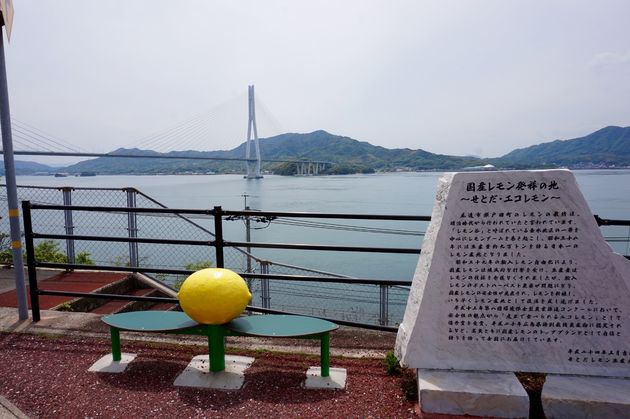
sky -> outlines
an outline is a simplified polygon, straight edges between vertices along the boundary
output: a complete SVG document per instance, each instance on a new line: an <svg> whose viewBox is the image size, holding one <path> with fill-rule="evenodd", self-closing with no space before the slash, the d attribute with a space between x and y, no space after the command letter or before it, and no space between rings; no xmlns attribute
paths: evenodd
<svg viewBox="0 0 630 419"><path fill-rule="evenodd" d="M286 132L308 133L319 129L389 148L421 149L440 154L497 157L519 148L547 141L580 137L609 125L629 126L630 118L630 1L501 0L491 1L317 0L216 1L212 0L132 0L121 2L82 0L16 0L11 42L5 45L11 113L16 120L85 152L107 152L120 147L152 146L172 149L193 148L204 150L232 149L247 139L247 85L256 85L258 136L267 137ZM205 124L194 140L181 135L166 144L151 139L165 130L198 125Z"/></svg>

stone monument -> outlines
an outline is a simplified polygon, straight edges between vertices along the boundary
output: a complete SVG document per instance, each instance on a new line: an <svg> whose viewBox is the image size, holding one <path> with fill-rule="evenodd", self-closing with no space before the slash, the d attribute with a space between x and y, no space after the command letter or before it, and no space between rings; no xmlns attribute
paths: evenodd
<svg viewBox="0 0 630 419"><path fill-rule="evenodd" d="M579 394L572 400L571 380L567 375L607 377L616 393L625 391L625 402L614 401L614 408L630 415L630 381L622 378L630 378L630 261L612 251L605 241L571 172L567 170L476 172L447 174L440 179L431 223L426 233L404 316L397 335L396 352L403 365L417 369L421 407L444 413L487 415L509 417L527 416L527 397L512 371L548 372L546 386L554 389L556 373L564 392L558 399L548 395L558 409L555 417L562 417L563 405L585 402L582 411L592 405ZM476 387L466 400L460 387ZM598 377L598 388L607 388Z"/></svg>

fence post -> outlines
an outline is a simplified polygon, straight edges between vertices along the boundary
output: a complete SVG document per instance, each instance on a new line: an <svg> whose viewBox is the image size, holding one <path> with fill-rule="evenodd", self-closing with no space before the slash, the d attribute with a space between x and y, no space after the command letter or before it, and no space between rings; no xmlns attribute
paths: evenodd
<svg viewBox="0 0 630 419"><path fill-rule="evenodd" d="M251 242L251 222L249 216L245 216L246 238L246 242ZM246 259L247 273L252 273L252 265L251 248L247 246L246 251L247 254ZM246 281L249 288L252 289L252 279L248 278ZM251 210L249 206L245 205L245 211ZM247 199L247 195L245 195L245 200Z"/></svg>
<svg viewBox="0 0 630 419"><path fill-rule="evenodd" d="M215 206L213 210L214 217L215 237L215 241L216 263L218 268L224 268L224 244L222 226L222 210L221 206Z"/></svg>
<svg viewBox="0 0 630 419"><path fill-rule="evenodd" d="M34 323L40 321L39 295L38 293L37 274L35 264L31 211L31 205L30 201L22 201L22 208L26 251L29 286L29 292L31 303L32 317Z"/></svg>
<svg viewBox="0 0 630 419"><path fill-rule="evenodd" d="M128 234L129 238L138 238L137 219L137 213L129 211L128 214ZM137 242L129 242L129 267L139 267L139 251ZM123 190L125 190L127 195L127 208L136 208L136 193L137 191L133 188L127 188Z"/></svg>
<svg viewBox="0 0 630 419"><path fill-rule="evenodd" d="M389 285L380 285L380 296L379 301L380 305L379 316L379 324L383 326L388 326L388 321L389 289Z"/></svg>
<svg viewBox="0 0 630 419"><path fill-rule="evenodd" d="M263 308L271 308L270 299L269 278L261 278L261 302ZM262 274L269 274L269 269L270 261L261 261L260 264Z"/></svg>
<svg viewBox="0 0 630 419"><path fill-rule="evenodd" d="M72 209L64 209L64 217L65 235L73 235L74 231L73 218ZM66 239L66 252L69 264L76 264L75 243L74 239ZM63 202L64 206L72 206L72 192L73 188L69 187L61 187L63 198Z"/></svg>

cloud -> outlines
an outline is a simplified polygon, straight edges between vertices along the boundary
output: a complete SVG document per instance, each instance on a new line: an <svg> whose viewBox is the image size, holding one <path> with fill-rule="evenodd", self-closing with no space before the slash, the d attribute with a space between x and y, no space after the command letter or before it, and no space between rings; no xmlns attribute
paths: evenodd
<svg viewBox="0 0 630 419"><path fill-rule="evenodd" d="M589 63L589 67L594 69L615 67L622 66L630 66L630 51L625 52L605 52L597 54L593 56Z"/></svg>

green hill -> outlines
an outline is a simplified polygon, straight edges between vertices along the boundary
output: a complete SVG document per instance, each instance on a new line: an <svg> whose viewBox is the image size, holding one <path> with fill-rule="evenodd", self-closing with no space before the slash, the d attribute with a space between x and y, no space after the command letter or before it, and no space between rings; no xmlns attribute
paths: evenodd
<svg viewBox="0 0 630 419"><path fill-rule="evenodd" d="M613 167L630 167L630 127L609 126L583 137L567 140L558 140L515 150L497 159L493 159L493 164L502 167L526 168L533 167L559 167L582 168Z"/></svg>
<svg viewBox="0 0 630 419"><path fill-rule="evenodd" d="M564 141L560 140L515 150L499 158L485 159L434 154L420 149L389 149L347 137L334 135L321 130L306 134L288 133L260 140L261 155L267 160L297 160L324 161L332 163L323 174L367 173L377 171L407 170L411 171L432 170L459 170L473 166L480 166L491 163L500 169L568 167L573 168L630 167L630 127L621 128L610 126L583 137ZM64 170L70 173L93 172L100 174L171 174L216 172L221 173L244 173L244 163L236 161L221 161L149 158L105 158L101 157L70 166ZM173 157L182 156L244 158L246 143L231 150L205 152L193 151L178 151L163 154L148 150L124 149L115 150L112 154L164 156ZM296 165L291 163L268 162L263 164L263 170L288 175L296 173Z"/></svg>
<svg viewBox="0 0 630 419"><path fill-rule="evenodd" d="M389 149L347 137L339 136L321 130L306 134L289 133L266 139L261 140L261 154L266 158L274 159L311 160L327 161L335 164L327 171L334 174L379 171L389 171L397 169L418 170L427 170L456 169L478 164L482 160L471 157L462 157L433 154L420 149L416 150L406 149ZM277 166L276 171L281 170L292 172L291 163Z"/></svg>
<svg viewBox="0 0 630 419"><path fill-rule="evenodd" d="M15 160L14 162L15 170L16 174L21 175L29 175L37 173L53 173L57 171L57 169L47 165L35 162ZM4 161L0 158L0 175L5 175Z"/></svg>
<svg viewBox="0 0 630 419"><path fill-rule="evenodd" d="M455 169L481 164L482 160L472 157L462 157L433 154L422 150L400 149L390 149L355 140L348 137L337 136L321 130L306 134L290 133L259 140L262 159L279 160L299 160L324 161L333 163L325 173L332 174L371 172L378 170L393 170L399 168L410 170L428 170ZM194 173L214 172L223 173L242 173L244 162L189 160L177 160L153 158L147 159L101 157L70 166L65 170L71 173L90 171L100 174L117 174ZM173 157L182 156L244 158L246 144L244 143L234 149L227 151L200 152L196 151L181 151L162 154L158 152L135 149L118 149L111 154L166 156ZM280 174L295 174L295 164L270 162L263 165L263 169Z"/></svg>

